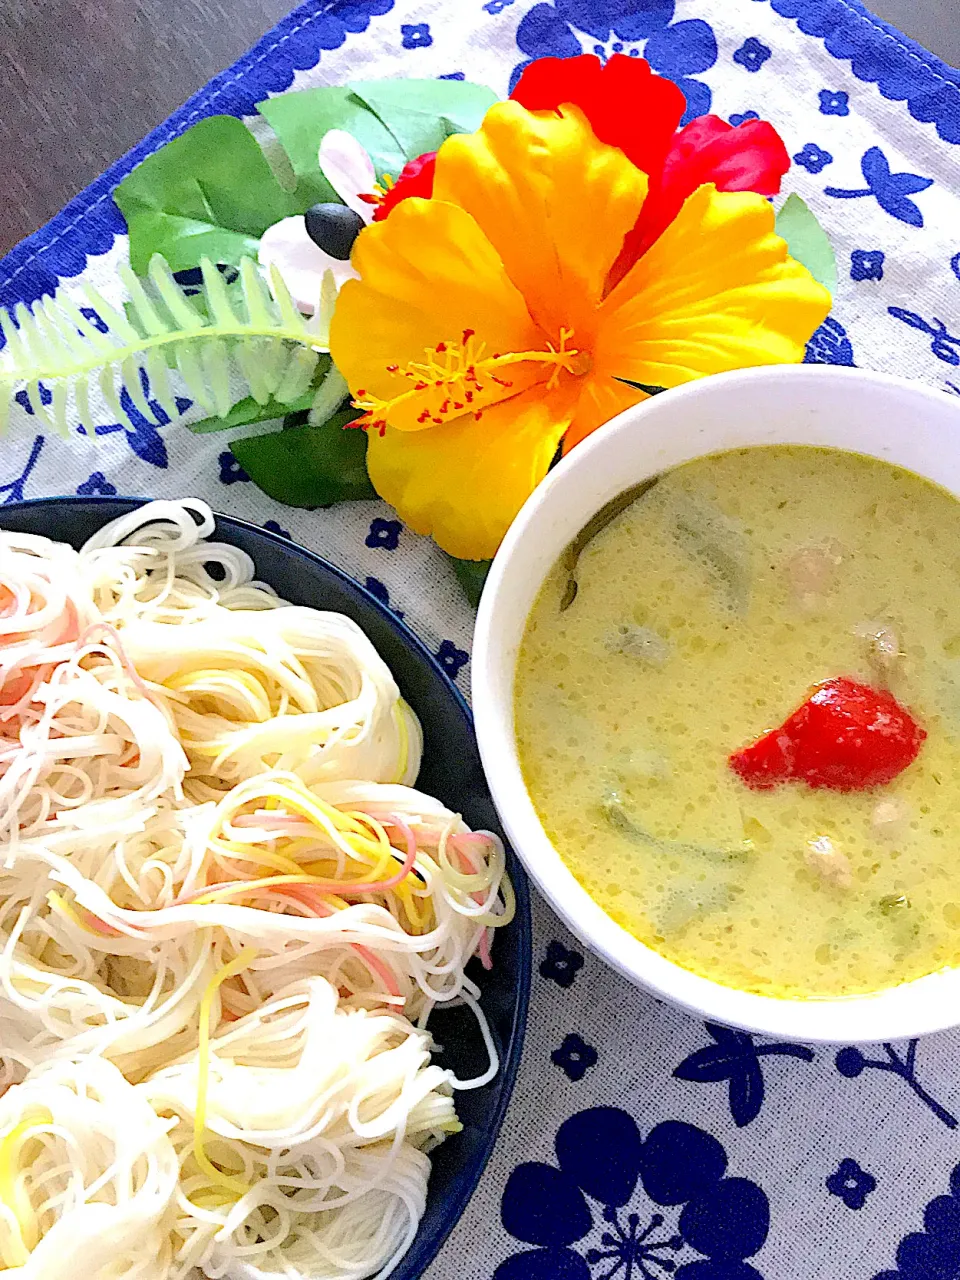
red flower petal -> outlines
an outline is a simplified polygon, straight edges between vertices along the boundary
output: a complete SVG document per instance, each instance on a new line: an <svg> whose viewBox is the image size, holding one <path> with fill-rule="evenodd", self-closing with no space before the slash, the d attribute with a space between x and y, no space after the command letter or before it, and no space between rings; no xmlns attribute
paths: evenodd
<svg viewBox="0 0 960 1280"><path fill-rule="evenodd" d="M611 288L671 223L690 194L704 183L714 183L720 191L754 191L763 195L776 195L791 160L776 130L766 122L750 120L735 128L717 117L703 116L675 133L686 104L678 86L652 72L648 62L615 53L604 65L595 55L534 60L524 71L510 97L530 110L555 110L567 102L582 109L599 140L620 148L631 161L650 176L650 192L636 227L626 238L623 249L610 275Z"/></svg>
<svg viewBox="0 0 960 1280"><path fill-rule="evenodd" d="M413 196L428 198L432 196L437 152L429 152L409 161L404 166L396 182L379 202L373 215L373 221L382 221L396 205L405 199Z"/></svg>
<svg viewBox="0 0 960 1280"><path fill-rule="evenodd" d="M773 126L765 122L752 120L735 127L713 115L695 119L675 136L658 180L652 180L650 193L636 225L626 238L622 252L611 273L610 284L616 283L673 221L686 199L701 185L713 182L720 191L751 191L768 196L777 194L791 162L784 143Z"/></svg>
<svg viewBox="0 0 960 1280"><path fill-rule="evenodd" d="M595 55L583 55L571 58L544 58L536 60L525 69L510 97L529 110L555 110L565 103L575 105L583 111L600 141L620 148L637 167L651 175L659 174L685 107L684 95L673 82L654 74L646 61L615 53L603 65Z"/></svg>
<svg viewBox="0 0 960 1280"><path fill-rule="evenodd" d="M714 182L722 191L751 191L770 197L779 193L782 179L791 164L785 145L776 131L767 121L749 120L735 127L714 116L704 116L693 121L676 135L664 167L664 187L683 191L683 199L704 182Z"/></svg>

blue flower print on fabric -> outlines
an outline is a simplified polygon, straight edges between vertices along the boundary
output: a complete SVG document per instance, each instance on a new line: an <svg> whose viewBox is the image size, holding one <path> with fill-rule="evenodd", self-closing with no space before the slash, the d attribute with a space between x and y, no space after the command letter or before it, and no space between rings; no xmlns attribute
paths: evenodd
<svg viewBox="0 0 960 1280"><path fill-rule="evenodd" d="M709 112L712 101L712 93L708 85L694 77L710 69L716 62L719 53L713 29L705 22L697 18L674 23L649 38L643 54L655 71L673 80L685 95L687 107L682 120L684 124Z"/></svg>
<svg viewBox="0 0 960 1280"><path fill-rule="evenodd" d="M582 954L565 946L557 940L553 940L547 946L545 956L540 965L539 971L542 977L555 982L565 990L573 986L577 973L584 967L584 958Z"/></svg>
<svg viewBox="0 0 960 1280"><path fill-rule="evenodd" d="M45 436L39 435L34 438L27 458L21 470L10 480L0 485L0 495L2 495L2 503L6 504L23 501L25 496L25 489L42 451L45 443ZM10 450L5 446L4 454Z"/></svg>
<svg viewBox="0 0 960 1280"><path fill-rule="evenodd" d="M566 57L576 56L583 52L579 39L550 3L537 3L523 17L517 31L517 44L521 51L528 55L528 60L515 67L511 77L510 90L514 88L523 70L531 61L543 56Z"/></svg>
<svg viewBox="0 0 960 1280"><path fill-rule="evenodd" d="M924 225L923 215L916 203L907 197L930 188L933 183L933 179L910 173L893 173L883 151L874 145L864 153L861 163L862 174L867 184L866 188L848 189L829 186L825 188L825 194L836 199L854 199L873 196L888 214L910 225L920 228Z"/></svg>
<svg viewBox="0 0 960 1280"><path fill-rule="evenodd" d="M289 530L283 527L276 520L270 519L265 521L263 526L266 530L286 539L292 540L292 536Z"/></svg>
<svg viewBox="0 0 960 1280"><path fill-rule="evenodd" d="M365 542L366 547L392 551L397 549L402 528L400 520L392 520L376 517L371 523Z"/></svg>
<svg viewBox="0 0 960 1280"><path fill-rule="evenodd" d="M588 1070L598 1062L598 1054L595 1048L588 1044L578 1034L572 1033L566 1036L559 1048L551 1052L551 1060L553 1064L563 1070L570 1080L576 1082L582 1080Z"/></svg>
<svg viewBox="0 0 960 1280"><path fill-rule="evenodd" d="M960 1272L960 1165L956 1165L949 1176L950 1194L937 1196L926 1205L923 1217L924 1230L908 1234L901 1241L896 1251L896 1270L886 1270L875 1276L873 1280L953 1280Z"/></svg>
<svg viewBox="0 0 960 1280"><path fill-rule="evenodd" d="M772 55L771 49L755 37L749 37L733 54L733 61L743 67L750 72L758 72Z"/></svg>
<svg viewBox="0 0 960 1280"><path fill-rule="evenodd" d="M674 0L555 0L557 12L572 26L599 41L608 42L613 38L623 42L642 41L667 28L674 18L676 5Z"/></svg>
<svg viewBox="0 0 960 1280"><path fill-rule="evenodd" d="M104 333L109 332L109 327L93 307L83 307L79 309L83 316L90 321L99 332Z"/></svg>
<svg viewBox="0 0 960 1280"><path fill-rule="evenodd" d="M821 113L825 115L839 116L844 117L849 115L849 93L845 91L820 90L819 95L819 108Z"/></svg>
<svg viewBox="0 0 960 1280"><path fill-rule="evenodd" d="M865 6L836 0L768 0L778 15L796 20L799 28L806 35L822 39L826 50L835 58L849 62L852 72L859 80L877 85L885 99L906 102L912 116L919 121L934 123L941 138L948 143L960 143L960 74L908 39L864 11Z"/></svg>
<svg viewBox="0 0 960 1280"><path fill-rule="evenodd" d="M808 142L798 153L793 156L793 161L814 175L819 174L825 167L833 162L833 155L816 144Z"/></svg>
<svg viewBox="0 0 960 1280"><path fill-rule="evenodd" d="M402 46L407 49L431 46L433 42L429 24L425 23L407 24L401 25Z"/></svg>
<svg viewBox="0 0 960 1280"><path fill-rule="evenodd" d="M744 1127L756 1118L762 1107L765 1094L765 1084L760 1059L766 1056L788 1056L808 1063L814 1060L814 1051L805 1045L777 1042L758 1045L753 1035L708 1022L704 1024L715 1042L692 1053L674 1070L674 1077L698 1083L712 1083L727 1081L731 1115L738 1127Z"/></svg>
<svg viewBox="0 0 960 1280"><path fill-rule="evenodd" d="M960 279L960 252L959 252L953 256L950 263L951 269L959 281Z"/></svg>
<svg viewBox="0 0 960 1280"><path fill-rule="evenodd" d="M885 256L884 252L879 250L862 250L858 249L851 252L851 265L850 276L853 281L878 281L883 280Z"/></svg>
<svg viewBox="0 0 960 1280"><path fill-rule="evenodd" d="M35 416L35 410L26 389L20 389L15 394L14 399L28 415ZM41 380L37 384L40 405L45 407L51 403L53 398L52 393Z"/></svg>
<svg viewBox="0 0 960 1280"><path fill-rule="evenodd" d="M941 319L932 316L929 322L916 313L899 307L888 307L889 314L906 325L919 331L931 338L930 350L934 355L945 363L955 366L960 365L960 337L951 334Z"/></svg>
<svg viewBox="0 0 960 1280"><path fill-rule="evenodd" d="M715 65L719 52L712 27L698 18L674 22L675 0L547 0L532 7L522 18L517 31L517 45L530 61L543 56L569 57L579 55L586 47L604 59L610 52L626 52L639 57L644 42L643 54L655 71L675 81L688 99L684 122L709 112L712 96L709 86L695 78ZM515 67L510 83L511 91L528 61ZM592 42L585 46L580 35Z"/></svg>
<svg viewBox="0 0 960 1280"><path fill-rule="evenodd" d="M508 1233L529 1248L516 1252L499 1265L493 1280L668 1280L763 1280L759 1272L745 1261L761 1249L769 1233L769 1204L763 1189L748 1179L726 1176L728 1158L720 1141L693 1125L675 1121L659 1123L644 1140L632 1116L617 1107L596 1107L577 1113L562 1124L555 1138L556 1165L533 1161L516 1166L508 1179L501 1202L501 1220Z"/></svg>
<svg viewBox="0 0 960 1280"><path fill-rule="evenodd" d="M461 81L465 80L465 73L461 71L449 73L440 75L438 78L442 80L454 80Z"/></svg>
<svg viewBox="0 0 960 1280"><path fill-rule="evenodd" d="M167 450L159 429L172 421L158 400L150 398L150 383L145 369L141 368L140 379L142 392L153 417L148 419L141 413L126 389L121 392L120 403L129 421L97 425L94 434L101 437L122 432L133 453L143 461L160 469L168 468L169 463ZM192 401L183 397L175 397L177 412L183 413L192 406ZM82 426L78 429L84 434L88 434L88 429Z"/></svg>
<svg viewBox="0 0 960 1280"><path fill-rule="evenodd" d="M867 1196L874 1191L877 1185L877 1179L868 1172L862 1169L856 1161L850 1158L845 1158L840 1163L836 1171L825 1179L826 1188L831 1194L840 1198L849 1209L858 1210L864 1206Z"/></svg>
<svg viewBox="0 0 960 1280"><path fill-rule="evenodd" d="M803 363L841 365L854 367L855 363L853 347L846 330L841 323L832 317L828 317L820 327L815 331L807 345Z"/></svg>
<svg viewBox="0 0 960 1280"><path fill-rule="evenodd" d="M488 0L482 7L485 12L494 16L499 14L506 8L513 4L516 0Z"/></svg>
<svg viewBox="0 0 960 1280"><path fill-rule="evenodd" d="M107 480L102 471L95 471L87 479L77 486L76 493L82 496L91 496L96 495L111 496L117 494L117 487Z"/></svg>
<svg viewBox="0 0 960 1280"><path fill-rule="evenodd" d="M753 110L749 110L742 113L738 113L732 114L729 118L729 123L735 127L737 127L750 120L759 120L759 113Z"/></svg>
<svg viewBox="0 0 960 1280"><path fill-rule="evenodd" d="M859 1048L849 1047L840 1050L835 1056L835 1065L838 1072L847 1079L857 1079L865 1070L874 1070L891 1073L903 1079L920 1100L950 1129L957 1128L958 1120L928 1093L920 1084L916 1076L916 1055L919 1041L915 1038L909 1042L905 1055L902 1059L892 1044L885 1042L882 1046L887 1056L886 1060L867 1058Z"/></svg>
<svg viewBox="0 0 960 1280"><path fill-rule="evenodd" d="M230 450L225 450L218 455L219 475L220 481L225 485L232 485L239 482L249 482L250 478Z"/></svg>
<svg viewBox="0 0 960 1280"><path fill-rule="evenodd" d="M382 581L371 576L365 577L365 586L367 591L386 607L392 609L396 617L400 619L404 618L404 613L400 610L393 607L391 603L388 589Z"/></svg>
<svg viewBox="0 0 960 1280"><path fill-rule="evenodd" d="M436 653L436 658L448 676L455 680L459 673L469 660L469 653L455 645L452 641L445 639L441 643Z"/></svg>

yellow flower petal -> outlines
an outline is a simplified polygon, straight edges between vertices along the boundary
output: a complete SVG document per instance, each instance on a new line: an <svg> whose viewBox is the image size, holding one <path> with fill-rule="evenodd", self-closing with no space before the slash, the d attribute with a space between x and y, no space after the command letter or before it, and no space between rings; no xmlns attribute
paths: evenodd
<svg viewBox="0 0 960 1280"><path fill-rule="evenodd" d="M598 375L585 379L574 419L563 441L563 451L565 455L585 437L629 407L649 398L647 394L608 376Z"/></svg>
<svg viewBox="0 0 960 1280"><path fill-rule="evenodd" d="M560 440L572 420L578 388L569 380L545 397L539 388L501 403L484 413L479 423L470 417L427 431L413 433L388 430L382 437L371 433L366 461L373 486L415 532L431 535L444 550L459 558L482 559L492 557L517 511L547 472Z"/></svg>
<svg viewBox="0 0 960 1280"><path fill-rule="evenodd" d="M421 379L405 377L407 366L440 347L459 348L468 329L475 335L475 344L485 344L486 355L546 348L546 338L533 326L523 298L506 275L502 262L477 224L465 210L440 201L411 198L397 205L388 218L361 231L351 261L362 279L348 282L341 290L331 325L330 352L355 396L390 401L411 391ZM523 386L550 377L550 367L536 366L510 369L511 389L488 382L486 402L510 396ZM390 425L414 429L431 423L417 421L424 408L422 398L408 397L385 415Z"/></svg>
<svg viewBox="0 0 960 1280"><path fill-rule="evenodd" d="M535 321L554 338L564 325L574 329L574 345L582 346L592 341L595 308L601 297L607 273L618 255L626 232L633 227L647 193L647 178L618 149L599 142L579 108L564 105L560 113L532 113L513 101L493 105L477 133L452 136L439 148L433 198L459 204L472 215L500 257L513 284L520 290Z"/></svg>
<svg viewBox="0 0 960 1280"><path fill-rule="evenodd" d="M803 358L806 341L830 311L831 296L804 267L788 256L785 242L774 232L774 213L767 199L753 193L718 193L712 184L705 184L688 198L677 218L603 302L594 365L596 371L654 385L671 387L714 372L769 364L798 362Z"/></svg>

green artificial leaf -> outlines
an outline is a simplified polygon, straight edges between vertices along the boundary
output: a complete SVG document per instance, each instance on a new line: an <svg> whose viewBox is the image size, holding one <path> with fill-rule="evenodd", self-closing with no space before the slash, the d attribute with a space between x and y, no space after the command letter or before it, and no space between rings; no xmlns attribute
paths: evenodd
<svg viewBox="0 0 960 1280"><path fill-rule="evenodd" d="M790 255L808 269L815 279L833 294L837 286L837 269L834 251L827 235L809 206L797 194L791 194L777 213L776 222L776 232L786 241Z"/></svg>
<svg viewBox="0 0 960 1280"><path fill-rule="evenodd" d="M138 275L145 274L153 254L162 253L173 272L195 266L205 257L216 263L237 264L243 256L256 256L259 238L269 226L298 211L290 195L280 186L254 137L237 118L215 115L200 122L142 162L121 182L113 195L129 226L131 266Z"/></svg>
<svg viewBox="0 0 960 1280"><path fill-rule="evenodd" d="M484 86L463 81L439 80L394 79L349 84L349 89L370 108L397 140L408 159L436 150L449 135L477 130L487 110L497 101L496 94Z"/></svg>
<svg viewBox="0 0 960 1280"><path fill-rule="evenodd" d="M318 154L321 140L330 129L341 129L351 134L370 154L378 177L387 172L396 177L407 158L399 142L385 125L348 87L329 86L278 95L259 104L257 109L270 125L290 159L297 182L293 196L298 210L303 211L318 202L338 201L338 197L319 169Z"/></svg>
<svg viewBox="0 0 960 1280"><path fill-rule="evenodd" d="M292 412L303 412L308 411L316 392L311 388L296 400L286 405L272 399L261 406L253 397L247 397L240 401L223 417L213 416L205 418L197 422L184 424L193 434L206 434L215 433L228 429L279 419Z"/></svg>
<svg viewBox="0 0 960 1280"><path fill-rule="evenodd" d="M469 603L474 607L478 606L481 594L492 563L490 560L476 561L460 559L449 557L458 581Z"/></svg>
<svg viewBox="0 0 960 1280"><path fill-rule="evenodd" d="M293 413L307 413L312 406L318 389L330 368L330 356L324 353L319 356L316 371L310 385L300 397L288 403L282 402L271 396L266 402L260 403L252 395L242 399L223 417L213 416L186 425L193 434L206 434L278 419Z"/></svg>
<svg viewBox="0 0 960 1280"><path fill-rule="evenodd" d="M270 497L287 505L301 507L325 506L335 502L377 497L366 472L367 433L360 429L343 429L360 415L358 410L348 409L336 414L320 426L305 425L231 442L231 450L246 473Z"/></svg>

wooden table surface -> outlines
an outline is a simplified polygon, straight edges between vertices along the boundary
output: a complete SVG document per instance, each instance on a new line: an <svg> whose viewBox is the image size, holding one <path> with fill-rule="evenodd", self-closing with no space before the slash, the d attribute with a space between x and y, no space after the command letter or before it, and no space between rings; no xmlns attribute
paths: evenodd
<svg viewBox="0 0 960 1280"><path fill-rule="evenodd" d="M47 220L73 196L214 75L240 55L292 7L291 0L0 0L0 254ZM951 63L960 66L959 0L873 0L873 8Z"/></svg>

